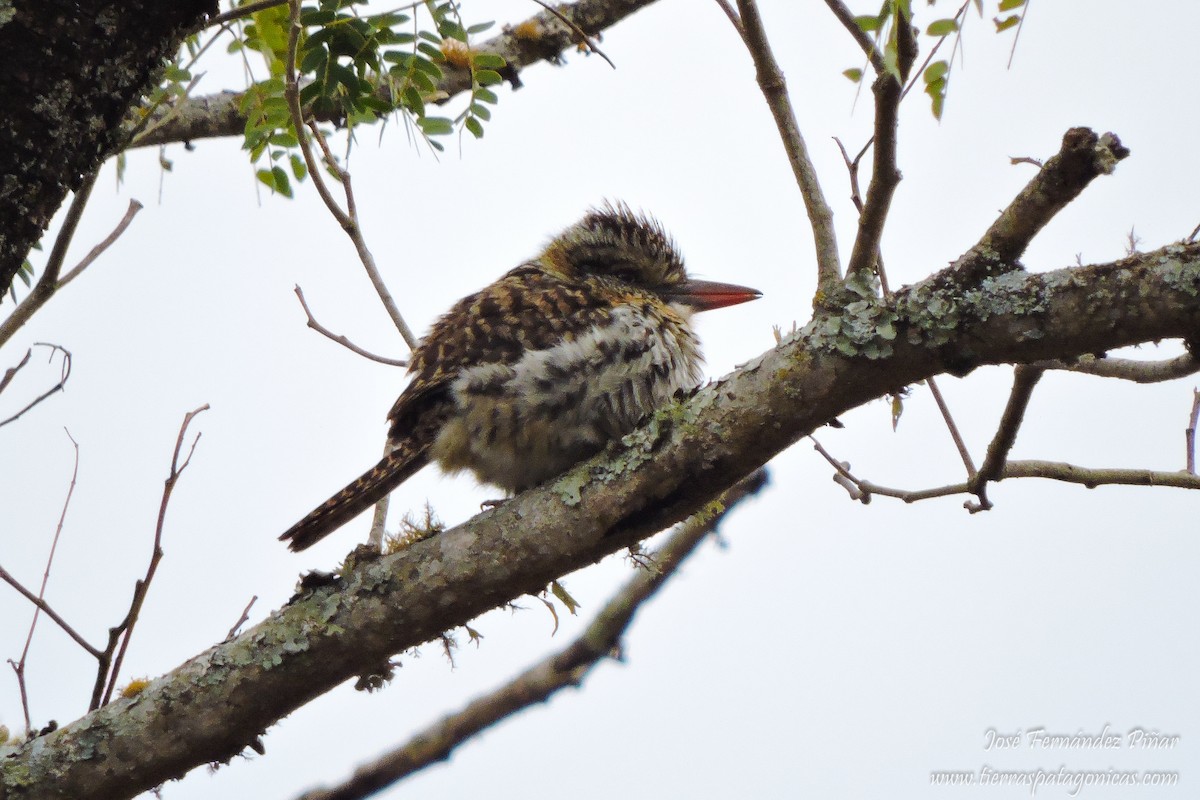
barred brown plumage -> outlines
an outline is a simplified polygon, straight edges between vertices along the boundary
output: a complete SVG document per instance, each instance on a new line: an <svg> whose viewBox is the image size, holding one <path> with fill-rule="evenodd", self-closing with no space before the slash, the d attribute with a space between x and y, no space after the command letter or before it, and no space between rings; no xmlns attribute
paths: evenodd
<svg viewBox="0 0 1200 800"><path fill-rule="evenodd" d="M409 368L412 378L390 411L389 451L377 465L279 536L294 550L304 550L375 503L431 460L449 472L470 469L481 480L513 493L535 486L600 451L606 443L631 431L646 414L667 402L677 391L698 385L702 355L688 321L691 313L741 303L761 296L758 291L741 286L689 279L674 243L658 222L619 203L594 209L551 241L540 255L459 302L437 321L413 353Z"/></svg>

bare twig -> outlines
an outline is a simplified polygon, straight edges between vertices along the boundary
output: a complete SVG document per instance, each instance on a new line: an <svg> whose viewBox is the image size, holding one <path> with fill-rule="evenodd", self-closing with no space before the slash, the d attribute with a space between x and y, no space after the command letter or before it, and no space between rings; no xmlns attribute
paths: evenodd
<svg viewBox="0 0 1200 800"><path fill-rule="evenodd" d="M1183 471L1174 472L1137 469L1105 468L1086 468L1066 463L1035 460L1021 460L1004 463L998 480L1025 478L1040 478L1080 484L1090 488L1107 485L1157 486L1200 490L1200 476ZM839 461L810 436L815 448L834 468L837 474L835 481L848 489L852 499L868 504L872 495L891 497L910 503L934 498L973 493L971 482L965 482L918 490L909 490L880 485L855 476L844 462ZM852 485L853 491L846 485L847 481Z"/></svg>
<svg viewBox="0 0 1200 800"><path fill-rule="evenodd" d="M180 463L180 457L189 424L195 416L207 410L210 406L206 404L186 414L180 428L173 454L169 473L165 481L156 524L152 554L145 576L136 582L129 610L120 624L110 630L108 646L100 659L100 667L93 693L90 711L108 703L116 686L123 661L137 621L158 565L163 557L162 538L166 513L171 495L180 476L189 463L201 435L196 435L185 458Z"/></svg>
<svg viewBox="0 0 1200 800"><path fill-rule="evenodd" d="M841 269L831 211L824 197L816 172L799 129L788 94L785 79L772 53L755 0L738 0L743 37L755 66L758 83L774 119L807 210L816 248L818 296L827 297L837 293L841 279Z"/></svg>
<svg viewBox="0 0 1200 800"><path fill-rule="evenodd" d="M6 369L4 375L0 380L0 393L3 393L19 371L27 365L31 357L32 351L30 347L19 363L15 366Z"/></svg>
<svg viewBox="0 0 1200 800"><path fill-rule="evenodd" d="M47 603L25 587L10 573L2 566L0 566L0 579L7 583L44 613L53 621L71 638L82 648L95 657L99 658L103 655L102 651L90 644L78 633Z"/></svg>
<svg viewBox="0 0 1200 800"><path fill-rule="evenodd" d="M355 353L376 362L392 366L405 367L409 363L405 360L388 358L374 354L356 345L346 337L334 333L319 323L315 318L307 304L301 288L297 285L294 290L307 317L307 325L314 330Z"/></svg>
<svg viewBox="0 0 1200 800"><path fill-rule="evenodd" d="M123 218L109 235L92 249L76 266L59 279L60 272L69 246L94 186L97 173L93 173L86 178L74 196L41 277L33 289L0 325L0 346L7 342L53 295L77 277L123 234L142 205L137 200L131 200L129 208Z"/></svg>
<svg viewBox="0 0 1200 800"><path fill-rule="evenodd" d="M608 63L611 68L616 69L615 63L594 43L594 38L588 34L581 28L571 20L565 16L561 12L542 0L532 0L538 5L542 7L552 14L566 25L580 37L581 44L587 47L590 51L595 53Z"/></svg>
<svg viewBox="0 0 1200 800"><path fill-rule="evenodd" d="M362 234L349 173L338 165L317 125L313 123L306 126L300 103L296 61L299 36L302 31L299 0L289 0L291 14L289 31L285 94L292 121L307 168L320 197L339 224L350 238L372 285L401 336L411 349L417 347L417 339L405 321L385 284ZM325 163L342 184L346 200L346 211L340 207L327 186L311 146L311 140L316 141L323 151ZM312 132L312 140L306 135L306 128Z"/></svg>
<svg viewBox="0 0 1200 800"><path fill-rule="evenodd" d="M714 0L725 14L731 23L745 42L745 31L738 14L729 0Z"/></svg>
<svg viewBox="0 0 1200 800"><path fill-rule="evenodd" d="M968 503L966 507L973 512L991 509L992 505L986 494L986 483L1000 479L1009 453L1015 444L1017 433L1022 422L1034 389L1044 372L1042 368L1029 366L1017 366L1014 373L1014 381L1007 404L1004 410L996 432L988 448L982 465L969 483L978 498L978 504Z"/></svg>
<svg viewBox="0 0 1200 800"><path fill-rule="evenodd" d="M131 199L125 214L110 234L90 250L88 254L74 267L62 277L56 288L61 289L76 278L89 266L122 235L143 207L137 199Z"/></svg>
<svg viewBox="0 0 1200 800"><path fill-rule="evenodd" d="M943 397L934 378L930 377L926 381L942 415L953 440L966 468L969 478L973 478L976 473L976 468L959 430Z"/></svg>
<svg viewBox="0 0 1200 800"><path fill-rule="evenodd" d="M1006 69L1011 69L1012 61L1015 56L1015 52L1021 31L1031 2L1027 2L1021 12L1020 17L1010 53Z"/></svg>
<svg viewBox="0 0 1200 800"><path fill-rule="evenodd" d="M230 629L224 641L228 642L234 638L243 624L248 621L250 610L259 597L254 594L243 610L240 616Z"/></svg>
<svg viewBox="0 0 1200 800"><path fill-rule="evenodd" d="M71 353L59 345L48 343L38 342L33 346L42 346L51 348L50 358L52 358L55 351L61 351L63 355L63 364L60 374L60 379L54 386L44 392L17 412L4 420L0 420L0 427L15 421L34 407L55 393L64 389L66 382L70 376L71 366ZM4 379L0 383L0 392L2 392L17 371L25 365L29 359L31 352L31 348L20 363L6 372Z"/></svg>
<svg viewBox="0 0 1200 800"><path fill-rule="evenodd" d="M679 525L653 557L654 570L640 569L596 616L580 637L563 649L529 669L498 690L476 700L411 738L408 742L355 771L353 776L337 787L306 792L298 800L355 800L366 797L435 762L447 759L457 746L494 724L531 705L542 702L561 689L580 685L593 666L619 652L620 641L639 608L652 597L734 506L744 498L754 494L766 483L766 471L759 470L727 491L718 502L716 513L698 514Z"/></svg>
<svg viewBox="0 0 1200 800"><path fill-rule="evenodd" d="M1200 389L1193 389L1193 403L1190 414L1188 427L1185 431L1186 455L1186 471L1191 474L1196 474L1195 461L1195 445L1197 424L1200 419Z"/></svg>
<svg viewBox="0 0 1200 800"><path fill-rule="evenodd" d="M38 310L52 297L57 289L59 275L67 250L76 230L95 183L97 173L93 172L84 179L74 194L61 228L57 235L41 277L27 296L0 325L0 346L4 345L28 320Z"/></svg>
<svg viewBox="0 0 1200 800"><path fill-rule="evenodd" d="M37 599L44 601L54 557L64 524L66 515L77 481L79 461L79 446L68 431L64 429L74 449L73 469L68 489L52 541ZM17 676L25 722L26 736L32 734L32 726L25 680L25 669L28 655L41 611L41 607L36 607L21 655L17 662L9 661Z"/></svg>
<svg viewBox="0 0 1200 800"><path fill-rule="evenodd" d="M1147 361L1110 357L1098 358L1092 355L1083 356L1071 362L1056 360L1039 361L1029 365L1047 369L1062 370L1108 378L1115 378L1145 384L1161 382L1185 377L1200 372L1200 360L1189 352L1176 358L1159 361Z"/></svg>

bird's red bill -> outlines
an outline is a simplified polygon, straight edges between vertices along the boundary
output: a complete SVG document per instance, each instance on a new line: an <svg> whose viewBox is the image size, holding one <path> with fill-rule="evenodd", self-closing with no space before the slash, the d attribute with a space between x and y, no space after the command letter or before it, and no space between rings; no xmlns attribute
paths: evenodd
<svg viewBox="0 0 1200 800"><path fill-rule="evenodd" d="M754 300L762 296L760 291L748 287L726 283L690 279L663 292L666 299L686 305L698 311L703 311L726 307Z"/></svg>

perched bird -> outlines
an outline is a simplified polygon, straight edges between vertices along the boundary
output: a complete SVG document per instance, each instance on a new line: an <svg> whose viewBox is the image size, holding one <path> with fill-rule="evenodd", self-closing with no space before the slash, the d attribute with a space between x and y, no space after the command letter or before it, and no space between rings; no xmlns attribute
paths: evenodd
<svg viewBox="0 0 1200 800"><path fill-rule="evenodd" d="M754 300L761 292L741 286L689 279L673 241L656 220L613 203L591 211L548 243L541 254L454 305L433 327L411 355L411 381L391 408L388 452L378 464L279 536L296 552L309 547L381 499L431 460L450 473L470 469L480 480L514 493L533 487L600 451L607 443L630 432L645 415L669 401L678 390L694 388L701 379L699 343L688 322L692 313Z"/></svg>

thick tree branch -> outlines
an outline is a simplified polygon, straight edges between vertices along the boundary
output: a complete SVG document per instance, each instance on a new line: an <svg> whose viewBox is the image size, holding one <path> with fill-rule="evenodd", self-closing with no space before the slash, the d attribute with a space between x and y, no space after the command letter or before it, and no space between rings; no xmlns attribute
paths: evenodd
<svg viewBox="0 0 1200 800"><path fill-rule="evenodd" d="M243 92L222 92L214 95L186 99L171 110L164 109L151 115L151 126L158 117L172 114L173 118L138 139L136 147L194 141L205 138L243 136L247 118L238 110ZM500 55L509 66L503 73L516 88L520 86L519 71L542 60L560 64L562 52L578 44L579 36L553 12L544 11L472 48L478 52ZM577 27L594 36L656 0L579 0L573 4L561 6L558 11ZM443 63L444 76L435 89L443 102L471 88L471 77L468 70Z"/></svg>
<svg viewBox="0 0 1200 800"><path fill-rule="evenodd" d="M371 795L436 762L446 760L461 743L520 710L547 700L561 689L579 686L593 667L619 649L620 642L638 610L666 583L676 570L737 504L760 491L767 481L766 470L759 470L732 487L720 498L718 511L693 515L679 527L595 617L581 635L569 645L529 669L499 689L469 703L466 707L413 736L408 742L356 770L352 777L338 786L306 792L297 800L355 800Z"/></svg>
<svg viewBox="0 0 1200 800"><path fill-rule="evenodd" d="M959 372L976 365L1066 359L1147 341L1191 337L1200 329L1200 245L1173 245L1119 262L1036 274L1012 271L968 291L947 289L954 276L943 274L897 293L895 303L845 311L835 326L822 316L769 352L682 403L663 409L624 441L624 450L594 458L556 480L398 553L355 568L337 585L314 589L231 641L215 646L150 684L139 696L115 702L15 750L0 748L0 788L22 783L22 797L132 796L199 765L233 757L282 716L386 659L594 561L688 516L802 436L852 408L952 367Z"/></svg>

